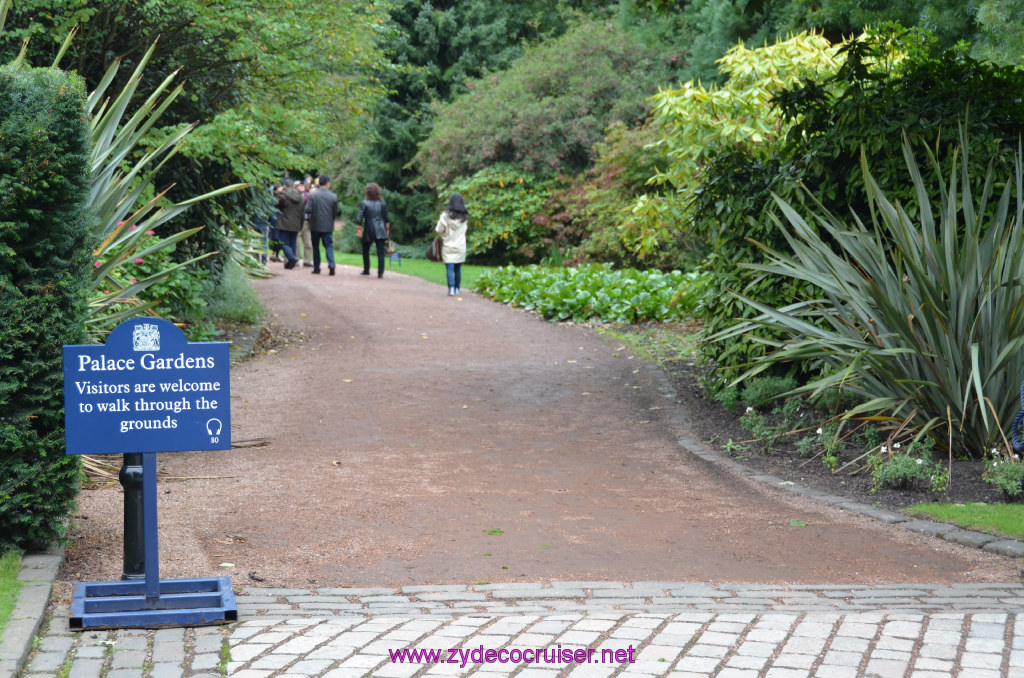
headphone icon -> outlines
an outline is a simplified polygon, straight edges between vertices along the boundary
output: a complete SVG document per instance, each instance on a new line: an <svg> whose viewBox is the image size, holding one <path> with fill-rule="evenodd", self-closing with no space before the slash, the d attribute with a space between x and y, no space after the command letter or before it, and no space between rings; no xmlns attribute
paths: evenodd
<svg viewBox="0 0 1024 678"><path fill-rule="evenodd" d="M206 428L208 435L215 435L219 436L221 432L222 428L222 423L219 419L213 418L206 422Z"/></svg>

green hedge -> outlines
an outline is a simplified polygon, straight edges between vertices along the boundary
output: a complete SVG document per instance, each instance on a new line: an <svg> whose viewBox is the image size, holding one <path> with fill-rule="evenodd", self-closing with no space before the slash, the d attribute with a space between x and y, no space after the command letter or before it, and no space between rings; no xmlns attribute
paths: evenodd
<svg viewBox="0 0 1024 678"><path fill-rule="evenodd" d="M89 190L88 120L85 111L85 86L78 77L53 69L0 67L0 257L0 461L5 482L0 482L0 552L10 546L34 549L61 535L79 487L80 459L64 456L62 345L84 342L85 299L82 288L87 273L89 220L83 209Z"/></svg>

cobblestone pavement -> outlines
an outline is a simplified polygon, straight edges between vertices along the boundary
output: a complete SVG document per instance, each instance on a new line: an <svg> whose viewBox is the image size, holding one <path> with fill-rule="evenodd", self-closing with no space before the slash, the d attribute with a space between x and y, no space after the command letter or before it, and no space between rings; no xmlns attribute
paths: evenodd
<svg viewBox="0 0 1024 678"><path fill-rule="evenodd" d="M1023 584L838 586L713 585L681 582L558 582L458 586L346 589L243 589L237 595L240 622L224 626L148 630L68 631L66 607L51 614L22 674L23 678L204 678L225 675L241 678L320 676L328 677L450 675L599 678L611 675L740 678L857 678L863 676L922 678L1024 678L1024 593ZM399 659L400 651L438 651Z"/></svg>

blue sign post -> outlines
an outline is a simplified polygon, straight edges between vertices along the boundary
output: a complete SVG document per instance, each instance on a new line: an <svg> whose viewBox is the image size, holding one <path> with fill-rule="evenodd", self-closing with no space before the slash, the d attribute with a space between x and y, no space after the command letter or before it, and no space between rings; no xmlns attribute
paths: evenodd
<svg viewBox="0 0 1024 678"><path fill-rule="evenodd" d="M190 343L176 326L164 319L141 317L126 321L112 331L105 345L64 345L66 454L142 454L142 508L145 580L76 584L69 625L72 629L138 627L221 623L237 620L237 612L229 578L159 580L155 452L231 449L229 347L226 342Z"/></svg>

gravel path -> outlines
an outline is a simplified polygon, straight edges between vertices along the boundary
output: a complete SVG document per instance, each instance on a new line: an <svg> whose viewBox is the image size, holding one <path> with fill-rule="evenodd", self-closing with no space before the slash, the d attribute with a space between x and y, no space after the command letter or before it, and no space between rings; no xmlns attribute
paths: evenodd
<svg viewBox="0 0 1024 678"><path fill-rule="evenodd" d="M702 445L687 437L687 416L656 369L613 340L589 328L554 324L470 294L451 299L440 286L389 271L383 279L358 276L355 268L339 267L337 276L314 276L299 268L256 283L276 325L303 338L232 369L233 441L265 440L267 445L216 452L162 454L158 462L171 478L160 482L161 577L231 576L236 586L313 587L384 586L561 580L792 584L958 583L1015 581L1018 567L1013 560L897 528L752 481L731 469L696 456ZM117 580L121 570L121 492L117 484L83 493L62 582Z"/></svg>

